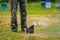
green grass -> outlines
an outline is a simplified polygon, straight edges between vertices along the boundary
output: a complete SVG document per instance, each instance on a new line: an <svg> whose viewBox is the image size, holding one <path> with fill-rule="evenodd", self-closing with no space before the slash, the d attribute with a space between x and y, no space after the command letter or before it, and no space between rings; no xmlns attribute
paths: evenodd
<svg viewBox="0 0 60 40"><path fill-rule="evenodd" d="M20 30L20 18L19 20L20 16L18 15L20 15L19 11L17 12L18 20L18 32L16 33L11 31L11 22L10 24L11 20L11 16L10 18L11 15L9 3L8 6L9 8L6 10L0 10L0 40L60 40L60 22L59 21L57 22L53 22L49 25L48 26L47 28L41 28L44 26L38 26L40 25L35 26L35 33L33 34L28 34L20 32L21 28ZM28 4L27 5L27 18L32 18L32 19L28 20L30 19L27 19L28 26L29 24L30 26L32 22L37 21L37 23L39 19L43 18L43 17L47 18L55 20L53 19L58 20L60 20L60 15L59 17L60 13L60 9L54 8L47 9L45 8L41 8L40 4L38 3L33 4L35 3L30 3ZM34 19L36 17L38 17L38 19ZM1 4L0 7L1 9ZM41 18L39 18L40 16ZM45 20L45 19L44 18L44 20ZM42 33L42 34L41 35L41 33ZM40 36L39 37L39 35L40 35ZM44 37L41 37L42 36Z"/></svg>

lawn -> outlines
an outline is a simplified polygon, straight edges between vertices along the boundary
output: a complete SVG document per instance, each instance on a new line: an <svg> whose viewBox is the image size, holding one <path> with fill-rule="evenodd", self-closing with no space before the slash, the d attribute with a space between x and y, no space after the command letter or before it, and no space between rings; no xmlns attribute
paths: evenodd
<svg viewBox="0 0 60 40"><path fill-rule="evenodd" d="M11 12L10 12L10 4L8 4L8 9L7 10L0 10L0 40L60 40L60 9L57 8L50 8L51 9L41 8L40 4L39 3L29 3L29 4L27 4L27 26L30 26L34 22L36 25L35 25L35 29L34 30L35 30L35 33L34 34L26 34L26 33L22 33L20 32L20 14L18 10L17 15L18 18L17 19L18 20L18 32L17 33L15 33L11 31L11 26L10 26L11 23L10 22L11 22ZM0 5L1 6L1 5ZM0 7L1 8L1 7ZM19 9L18 9L19 10Z"/></svg>

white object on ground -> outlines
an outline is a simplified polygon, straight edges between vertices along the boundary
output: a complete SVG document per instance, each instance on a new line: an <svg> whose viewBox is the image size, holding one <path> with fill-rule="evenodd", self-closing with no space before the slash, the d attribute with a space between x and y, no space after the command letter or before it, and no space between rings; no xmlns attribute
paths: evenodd
<svg viewBox="0 0 60 40"><path fill-rule="evenodd" d="M34 24L36 27L37 23L35 22L33 22L32 25Z"/></svg>
<svg viewBox="0 0 60 40"><path fill-rule="evenodd" d="M51 8L51 2L46 2L46 8Z"/></svg>

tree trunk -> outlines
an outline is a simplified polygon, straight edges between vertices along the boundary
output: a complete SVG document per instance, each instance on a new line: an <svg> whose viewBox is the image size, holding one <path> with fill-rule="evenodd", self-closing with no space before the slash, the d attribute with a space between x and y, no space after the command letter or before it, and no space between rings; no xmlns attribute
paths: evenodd
<svg viewBox="0 0 60 40"><path fill-rule="evenodd" d="M11 0L11 27L13 32L17 32L17 26L18 28L17 19L17 0Z"/></svg>
<svg viewBox="0 0 60 40"><path fill-rule="evenodd" d="M11 0L11 14L12 12L11 17L11 23L12 31L15 31L16 33L18 25L17 24L17 14L16 16L17 12L17 4L19 1L20 5L20 10L21 14L20 12L21 20L21 31L24 32L24 28L26 28L26 15L27 17L26 8L26 0Z"/></svg>
<svg viewBox="0 0 60 40"><path fill-rule="evenodd" d="M21 18L21 31L24 32L24 28L26 28L27 27L26 22L26 15L27 17L26 8L26 0L20 0L20 10L21 14L20 12Z"/></svg>

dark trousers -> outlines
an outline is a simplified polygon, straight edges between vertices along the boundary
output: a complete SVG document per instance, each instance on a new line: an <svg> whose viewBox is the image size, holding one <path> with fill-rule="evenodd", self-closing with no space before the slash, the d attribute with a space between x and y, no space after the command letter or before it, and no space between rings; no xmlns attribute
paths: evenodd
<svg viewBox="0 0 60 40"><path fill-rule="evenodd" d="M24 32L24 28L26 28L26 15L27 17L26 8L26 1L24 0L13 0L9 1L11 2L11 25L12 31L15 31L16 32L18 27L17 20L17 12L18 2L20 6L20 13L21 19L20 17L21 21L21 31Z"/></svg>

